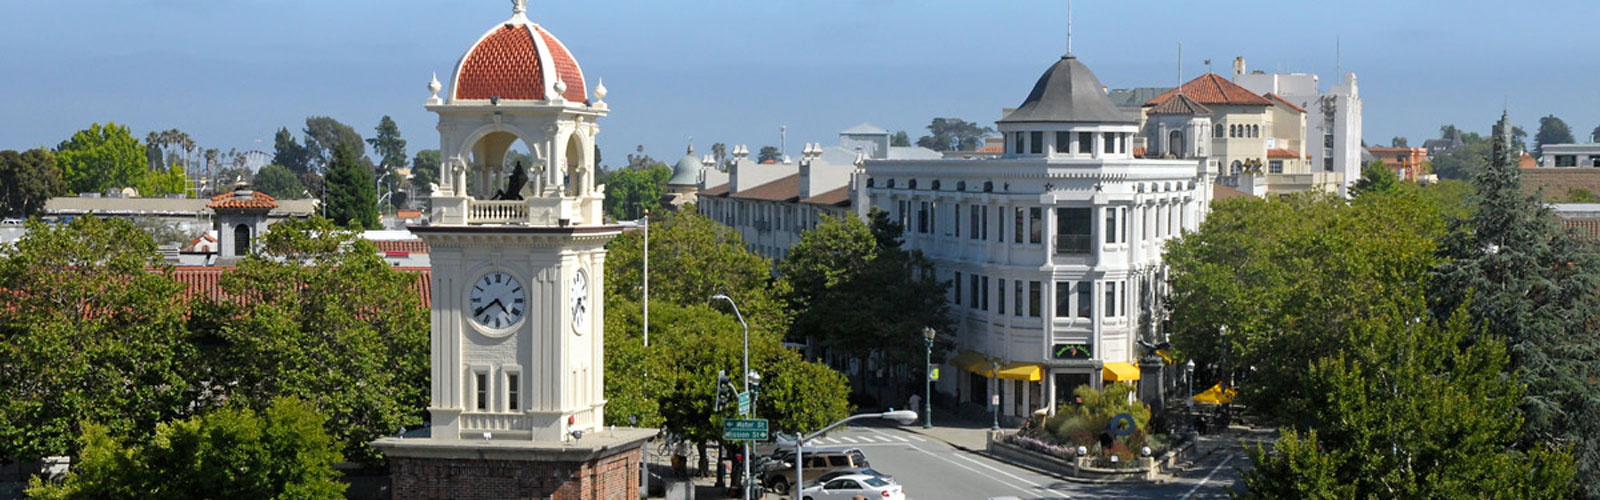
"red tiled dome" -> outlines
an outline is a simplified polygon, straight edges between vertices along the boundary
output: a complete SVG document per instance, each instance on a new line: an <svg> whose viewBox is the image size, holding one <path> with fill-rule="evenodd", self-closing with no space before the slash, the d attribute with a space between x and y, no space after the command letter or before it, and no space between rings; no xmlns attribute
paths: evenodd
<svg viewBox="0 0 1600 500"><path fill-rule="evenodd" d="M544 77L551 72L558 74L567 88L562 95L565 100L582 102L587 99L586 87L580 67L561 42L541 27L520 16L490 30L464 55L457 69L453 87L453 99L485 100L497 97L502 100L543 100L556 81Z"/></svg>

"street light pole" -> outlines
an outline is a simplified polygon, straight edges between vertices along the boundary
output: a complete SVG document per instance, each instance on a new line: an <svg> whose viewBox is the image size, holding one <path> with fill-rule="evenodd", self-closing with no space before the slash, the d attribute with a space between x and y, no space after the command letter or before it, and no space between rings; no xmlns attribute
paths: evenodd
<svg viewBox="0 0 1600 500"><path fill-rule="evenodd" d="M1000 412L999 395L1001 391L1000 383L998 381L998 374L1000 367L998 360L991 360L992 370L991 374L993 382L994 392L991 396L991 405L993 409L993 419L991 431L999 431L998 422L998 415Z"/></svg>
<svg viewBox="0 0 1600 500"><path fill-rule="evenodd" d="M923 331L925 342L925 378L924 421L923 428L932 428L931 419L931 386L932 378L931 351L936 333L931 327L925 327Z"/></svg>
<svg viewBox="0 0 1600 500"><path fill-rule="evenodd" d="M1192 409L1194 401L1193 379L1195 364L1191 358L1186 364L1186 377L1188 397L1186 401L1185 409L1186 425L1193 432L1193 422Z"/></svg>
<svg viewBox="0 0 1600 500"><path fill-rule="evenodd" d="M748 330L748 326L733 299L726 295L718 294L710 298L714 300L726 300L733 309L739 322L743 328L744 367L743 374L745 392L748 393L750 389L750 381ZM744 500L750 500L751 460L751 446L750 441L746 439L743 463L744 482L743 495ZM752 399L751 412L754 412L754 403ZM751 414L747 413L745 417L749 418Z"/></svg>
<svg viewBox="0 0 1600 500"><path fill-rule="evenodd" d="M648 348L649 345L649 274L649 214L647 210L643 217L643 333L643 345Z"/></svg>

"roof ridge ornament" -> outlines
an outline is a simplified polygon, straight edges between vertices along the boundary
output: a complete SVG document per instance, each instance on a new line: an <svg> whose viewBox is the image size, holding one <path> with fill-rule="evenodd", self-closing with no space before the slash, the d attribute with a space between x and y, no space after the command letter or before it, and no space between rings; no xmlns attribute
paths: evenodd
<svg viewBox="0 0 1600 500"><path fill-rule="evenodd" d="M508 26L513 24L524 23L532 23L526 16L526 4L527 0L512 0L513 8L513 16L506 23Z"/></svg>

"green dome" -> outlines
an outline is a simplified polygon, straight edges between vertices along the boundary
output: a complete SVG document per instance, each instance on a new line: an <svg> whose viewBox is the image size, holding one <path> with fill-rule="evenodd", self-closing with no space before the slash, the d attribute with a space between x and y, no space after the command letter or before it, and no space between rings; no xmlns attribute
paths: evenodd
<svg viewBox="0 0 1600 500"><path fill-rule="evenodd" d="M680 159L673 168L671 177L666 184L670 186L693 186L698 184L699 180L699 169L702 167L700 161L695 157L692 146L690 146L685 156Z"/></svg>

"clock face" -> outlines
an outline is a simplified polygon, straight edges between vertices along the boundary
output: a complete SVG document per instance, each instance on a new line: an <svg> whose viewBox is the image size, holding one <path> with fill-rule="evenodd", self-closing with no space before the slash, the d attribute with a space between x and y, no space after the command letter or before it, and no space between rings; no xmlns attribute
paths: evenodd
<svg viewBox="0 0 1600 500"><path fill-rule="evenodd" d="M588 311L590 306L586 273L580 268L574 275L569 292L573 328L577 333L581 334L586 323Z"/></svg>
<svg viewBox="0 0 1600 500"><path fill-rule="evenodd" d="M515 277L503 272L495 271L486 274L480 279L473 283L473 288L469 295L469 312L474 321L486 327L497 329L509 328L518 322L526 312L526 299L524 287Z"/></svg>

